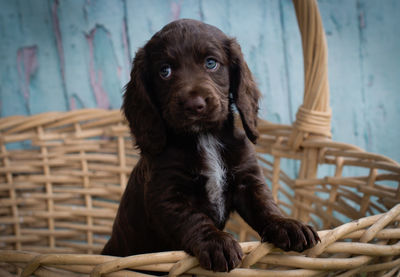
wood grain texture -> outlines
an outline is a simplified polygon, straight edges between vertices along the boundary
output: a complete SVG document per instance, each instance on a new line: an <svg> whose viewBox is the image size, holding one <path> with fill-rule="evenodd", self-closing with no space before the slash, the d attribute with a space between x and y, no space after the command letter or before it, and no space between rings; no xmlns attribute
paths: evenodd
<svg viewBox="0 0 400 277"><path fill-rule="evenodd" d="M292 123L303 96L303 71L301 43L292 3L288 0L251 1L173 0L60 1L56 0L22 1L0 0L0 113L1 117L19 114L35 114L48 111L62 111L89 107L120 108L123 88L129 77L130 63L136 51L161 27L172 20L180 18L195 18L217 26L229 35L236 37L263 93L260 114L262 118L278 123L288 124ZM400 3L396 0L375 1L371 0L319 0L319 5L326 33L329 50L329 71L331 98L333 140L355 144L371 152L381 153L399 161L400 157L400 92L400 27Z"/></svg>

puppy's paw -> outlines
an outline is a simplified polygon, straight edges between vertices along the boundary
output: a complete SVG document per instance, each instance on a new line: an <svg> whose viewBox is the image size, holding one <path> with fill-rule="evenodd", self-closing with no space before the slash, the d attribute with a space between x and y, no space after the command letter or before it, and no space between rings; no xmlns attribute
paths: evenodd
<svg viewBox="0 0 400 277"><path fill-rule="evenodd" d="M216 272L228 272L239 265L242 259L243 255L242 250L240 246L236 240L229 234L225 232L220 231L215 233L214 233L200 243L199 244L194 254L198 259L201 267Z"/></svg>
<svg viewBox="0 0 400 277"><path fill-rule="evenodd" d="M302 223L296 220L285 218L276 218L266 225L262 234L262 242L269 242L273 244L277 247L285 251L292 251L301 252L314 246L315 246L320 239L316 231L310 226Z"/></svg>

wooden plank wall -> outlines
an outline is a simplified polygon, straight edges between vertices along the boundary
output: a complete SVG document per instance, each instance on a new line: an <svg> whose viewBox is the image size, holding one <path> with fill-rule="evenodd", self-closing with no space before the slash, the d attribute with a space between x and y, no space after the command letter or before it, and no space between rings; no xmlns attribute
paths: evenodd
<svg viewBox="0 0 400 277"><path fill-rule="evenodd" d="M215 25L231 36L237 37L250 67L256 77L263 94L260 116L273 122L289 124L294 120L297 109L302 100L303 74L300 38L292 3L288 0L255 0L249 1L229 0L14 0L0 0L0 116L20 114L27 115L56 110L61 111L91 107L120 108L122 89L129 77L130 63L136 50L166 23L178 18L194 18ZM333 140L355 144L369 151L384 154L400 162L400 0L319 0L319 5L325 28L329 47L329 71L333 117Z"/></svg>

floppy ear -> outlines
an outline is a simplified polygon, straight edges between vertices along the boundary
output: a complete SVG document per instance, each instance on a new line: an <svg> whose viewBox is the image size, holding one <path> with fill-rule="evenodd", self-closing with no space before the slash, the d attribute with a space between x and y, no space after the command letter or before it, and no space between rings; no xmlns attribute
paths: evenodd
<svg viewBox="0 0 400 277"><path fill-rule="evenodd" d="M149 90L148 80L148 75L145 51L142 47L136 54L133 64L133 68L131 72L131 78L126 87L122 106L122 110L128 120L131 131L135 138L137 147L138 146L142 153L155 155L162 151L166 142L166 133L164 125L159 112L151 99L152 97Z"/></svg>
<svg viewBox="0 0 400 277"><path fill-rule="evenodd" d="M228 50L230 61L230 92L233 100L239 112L246 135L255 144L258 137L257 123L258 101L261 95L258 89L251 73L244 59L240 46L235 39L230 39L228 43Z"/></svg>

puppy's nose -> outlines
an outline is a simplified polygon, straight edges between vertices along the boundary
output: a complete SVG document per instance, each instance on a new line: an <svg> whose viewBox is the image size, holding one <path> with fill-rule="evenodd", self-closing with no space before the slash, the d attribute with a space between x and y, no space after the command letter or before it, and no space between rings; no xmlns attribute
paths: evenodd
<svg viewBox="0 0 400 277"><path fill-rule="evenodd" d="M197 96L189 99L185 102L184 107L185 111L188 112L195 114L200 114L204 112L206 108L206 102L203 97L199 96Z"/></svg>

